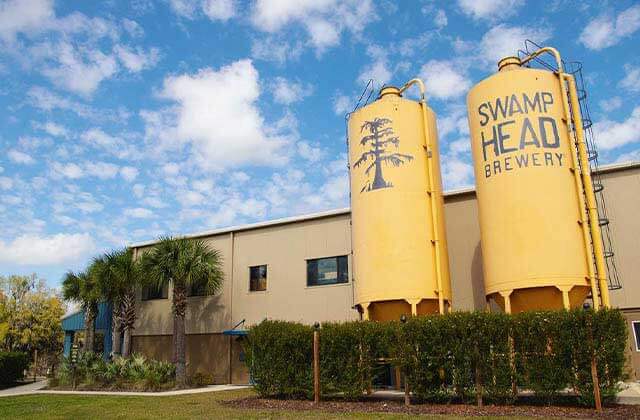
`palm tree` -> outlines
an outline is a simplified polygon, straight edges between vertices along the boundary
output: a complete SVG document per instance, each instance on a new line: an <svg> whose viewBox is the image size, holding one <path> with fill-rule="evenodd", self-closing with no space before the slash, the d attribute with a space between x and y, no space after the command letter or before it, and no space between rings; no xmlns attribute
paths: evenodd
<svg viewBox="0 0 640 420"><path fill-rule="evenodd" d="M174 321L173 342L174 361L176 368L176 382L178 387L183 387L186 381L185 344L185 317L188 290L194 286L204 287L208 294L214 294L220 290L223 282L222 259L219 251L208 248L202 240L192 240L184 238L162 237L158 243L142 257L143 270L149 284L158 287L166 287L170 282L173 286L172 301L172 312Z"/></svg>
<svg viewBox="0 0 640 420"><path fill-rule="evenodd" d="M108 253L96 259L98 277L101 293L105 299L111 302L113 306L112 312L113 328L113 352L115 356L120 355L122 347L122 357L128 357L131 349L131 337L136 318L136 309L135 304L136 292L141 282L141 270L139 262L134 260L132 251L128 248ZM121 343L122 330L124 333L124 342Z"/></svg>
<svg viewBox="0 0 640 420"><path fill-rule="evenodd" d="M397 167L414 158L410 155L390 152L386 149L392 145L397 149L399 146L400 140L393 131L392 127L384 127L393 122L389 119L376 117L373 121L365 121L361 128L361 132L367 129L371 134L364 136L360 141L360 145L366 147L369 142L369 150L365 151L354 164L354 167L358 167L366 162L370 159L372 161L366 169L364 174L368 175L372 169L375 169L373 182L363 186L361 192L384 188L392 187L392 183L385 181L382 171L382 164L385 163Z"/></svg>
<svg viewBox="0 0 640 420"><path fill-rule="evenodd" d="M97 284L95 272L95 266L90 266L86 271L75 273L71 271L65 274L62 284L62 293L65 300L73 301L79 303L84 313L85 329L85 341L83 351L88 351L93 352L95 343L95 321L98 314L98 306L101 296Z"/></svg>

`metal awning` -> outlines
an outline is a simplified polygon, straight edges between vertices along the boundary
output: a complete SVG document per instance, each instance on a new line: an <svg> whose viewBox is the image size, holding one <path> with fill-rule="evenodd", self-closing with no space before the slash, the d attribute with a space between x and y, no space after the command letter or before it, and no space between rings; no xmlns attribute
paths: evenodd
<svg viewBox="0 0 640 420"><path fill-rule="evenodd" d="M233 329L231 330L227 330L223 331L223 335L236 336L244 336L248 335L248 331L246 330L237 330Z"/></svg>

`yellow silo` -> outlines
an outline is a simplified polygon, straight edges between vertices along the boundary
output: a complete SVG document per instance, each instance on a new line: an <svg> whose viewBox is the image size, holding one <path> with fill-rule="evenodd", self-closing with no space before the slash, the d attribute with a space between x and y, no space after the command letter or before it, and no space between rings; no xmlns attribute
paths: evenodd
<svg viewBox="0 0 640 420"><path fill-rule="evenodd" d="M424 100L424 84L418 79L414 79L401 88L387 87L382 89L376 101L349 115L348 125L355 299L364 319L385 320L397 319L403 314L443 313L451 304L451 293L447 250L444 223L442 191L435 116ZM420 86L422 98L420 102L403 98L402 93L413 84Z"/></svg>
<svg viewBox="0 0 640 420"><path fill-rule="evenodd" d="M594 199L575 83L571 74L564 73L560 56L554 48L544 48L522 60L516 57L507 57L498 63L499 72L477 84L468 94L467 103L478 200L486 300L493 298L507 313L536 309L557 309L581 306L588 294L593 293L595 307L600 306L600 293L603 305L609 305L597 212ZM559 72L522 67L524 63L543 53L551 53L557 61Z"/></svg>

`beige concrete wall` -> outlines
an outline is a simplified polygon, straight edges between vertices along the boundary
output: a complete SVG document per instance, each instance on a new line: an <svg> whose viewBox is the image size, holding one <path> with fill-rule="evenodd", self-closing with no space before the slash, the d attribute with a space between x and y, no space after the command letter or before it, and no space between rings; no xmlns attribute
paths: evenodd
<svg viewBox="0 0 640 420"><path fill-rule="evenodd" d="M186 334L218 333L230 328L231 320L231 269L232 242L230 233L218 236L205 238L205 242L211 247L220 251L223 260L224 282L222 291L214 296L194 297L188 297L188 302L186 316ZM139 301L137 310L138 318L135 325L134 335L154 335L173 334L173 321L171 308L172 302L172 290L170 286L169 290L168 299L161 299L145 301Z"/></svg>
<svg viewBox="0 0 640 420"><path fill-rule="evenodd" d="M349 320L358 318L357 312L353 308L353 285L351 281L345 284L307 287L306 259L349 255L349 278L352 278L352 261L350 255L350 221L349 214L236 233L234 238L233 299L233 324L245 319L247 325L255 324L266 318L304 322ZM267 291L249 292L249 266L267 264Z"/></svg>
<svg viewBox="0 0 640 420"><path fill-rule="evenodd" d="M621 171L613 171L602 174L607 211L611 230L616 263L622 283L623 288L610 293L612 306L624 308L640 307L640 284L637 279L640 274L640 168Z"/></svg>

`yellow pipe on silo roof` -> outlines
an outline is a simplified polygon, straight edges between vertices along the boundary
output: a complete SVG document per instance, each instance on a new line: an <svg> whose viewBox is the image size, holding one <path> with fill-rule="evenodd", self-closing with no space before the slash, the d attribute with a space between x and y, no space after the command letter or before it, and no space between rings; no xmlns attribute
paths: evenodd
<svg viewBox="0 0 640 420"><path fill-rule="evenodd" d="M363 318L378 320L397 319L403 314L419 315L429 313L442 313L451 301L451 292L443 213L443 203L435 115L424 101L424 84L418 79L414 79L401 88L387 87L382 89L377 100L351 114L348 123L354 274L356 303L363 313ZM421 87L421 103L402 98L401 93L414 83Z"/></svg>

